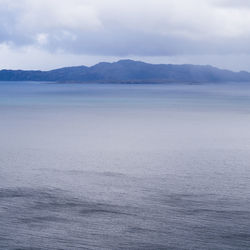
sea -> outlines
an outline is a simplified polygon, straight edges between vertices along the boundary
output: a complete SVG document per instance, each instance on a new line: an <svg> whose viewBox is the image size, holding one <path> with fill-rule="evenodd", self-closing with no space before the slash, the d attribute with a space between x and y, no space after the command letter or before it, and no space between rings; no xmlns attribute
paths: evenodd
<svg viewBox="0 0 250 250"><path fill-rule="evenodd" d="M149 250L171 249L203 249L210 250L229 249L233 250L250 249L250 83L162 84L103 84L91 83L87 84L36 82L0 82L0 249L7 250L70 249L136 249Z"/></svg>

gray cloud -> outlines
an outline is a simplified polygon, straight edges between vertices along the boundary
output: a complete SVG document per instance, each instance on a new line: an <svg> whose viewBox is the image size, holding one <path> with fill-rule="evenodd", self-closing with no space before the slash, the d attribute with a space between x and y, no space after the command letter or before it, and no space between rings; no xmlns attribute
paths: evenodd
<svg viewBox="0 0 250 250"><path fill-rule="evenodd" d="M250 3L249 0L236 0L238 1L232 0L222 0L218 1L218 4L224 7L230 8L234 7L233 8L237 7L235 8L248 8L250 7Z"/></svg>
<svg viewBox="0 0 250 250"><path fill-rule="evenodd" d="M229 0L128 0L7 0L0 0L0 44L13 51L22 50L31 48L49 53L60 53L79 55L92 55L120 57L133 56L141 57L203 55L225 55L229 54L242 55L250 52L250 9L245 7L250 6L249 1L239 0L235 1Z"/></svg>

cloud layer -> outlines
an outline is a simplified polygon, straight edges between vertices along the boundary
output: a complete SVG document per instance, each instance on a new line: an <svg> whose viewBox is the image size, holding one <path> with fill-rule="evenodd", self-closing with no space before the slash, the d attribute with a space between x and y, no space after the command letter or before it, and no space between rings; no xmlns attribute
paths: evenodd
<svg viewBox="0 0 250 250"><path fill-rule="evenodd" d="M12 52L28 49L38 50L52 54L82 55L106 57L156 57L163 56L170 57L212 55L220 56L227 55L244 55L250 53L250 5L248 0L160 0L123 0L0 0L0 56L1 54L1 47Z"/></svg>

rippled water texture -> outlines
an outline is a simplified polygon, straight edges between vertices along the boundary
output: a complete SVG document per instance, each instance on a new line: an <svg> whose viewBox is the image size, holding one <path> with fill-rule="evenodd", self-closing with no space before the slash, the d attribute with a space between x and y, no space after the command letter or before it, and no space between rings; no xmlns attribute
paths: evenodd
<svg viewBox="0 0 250 250"><path fill-rule="evenodd" d="M142 85L58 84L31 82L1 82L0 87L0 249L163 249L250 249L250 84L167 85Z"/></svg>

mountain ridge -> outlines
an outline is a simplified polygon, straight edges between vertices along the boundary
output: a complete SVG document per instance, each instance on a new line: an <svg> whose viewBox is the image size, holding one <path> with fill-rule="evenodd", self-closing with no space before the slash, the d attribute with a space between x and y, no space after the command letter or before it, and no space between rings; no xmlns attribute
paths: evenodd
<svg viewBox="0 0 250 250"><path fill-rule="evenodd" d="M64 67L47 71L35 70L8 70L6 69L0 70L0 81L41 81L64 82L139 82L137 83L144 82L224 82L228 81L241 82L250 82L250 73L245 71L235 72L229 70L216 68L216 67L208 65L202 65L184 64L180 65L174 64L152 64L139 61L135 61L128 59L112 62L114 63L106 62L101 62L89 67L83 65L81 66Z"/></svg>

